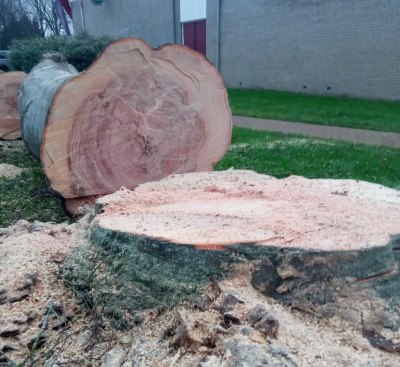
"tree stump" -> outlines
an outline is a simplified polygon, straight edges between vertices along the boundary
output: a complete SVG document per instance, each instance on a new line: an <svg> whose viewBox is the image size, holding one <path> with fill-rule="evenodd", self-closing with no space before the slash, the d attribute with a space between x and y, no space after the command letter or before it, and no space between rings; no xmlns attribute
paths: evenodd
<svg viewBox="0 0 400 367"><path fill-rule="evenodd" d="M22 82L26 77L25 72L8 72L0 74L0 139L9 140L14 140L21 137L20 124L20 116L17 107L17 97L20 86Z"/></svg>
<svg viewBox="0 0 400 367"><path fill-rule="evenodd" d="M218 71L201 55L183 46L167 45L154 50L139 39L129 38L110 43L89 69L77 75L64 65L40 64L32 72L24 86L19 105L23 115L23 138L34 154L40 157L43 170L52 189L65 199L101 195L114 192L122 186L133 188L148 181L158 180L173 173L212 170L215 163L223 157L230 144L232 125L231 114L226 91Z"/></svg>
<svg viewBox="0 0 400 367"><path fill-rule="evenodd" d="M133 297L128 304L133 308L153 307L158 304L168 305L183 299L188 299L212 277L220 278L226 275L234 265L245 264L253 286L264 294L278 299L288 304L294 304L299 300L307 300L312 304L328 304L355 285L373 289L383 297L400 299L400 279L395 254L400 246L400 195L398 191L374 184L349 180L313 180L294 176L284 179L278 179L248 171L232 171L174 175L161 181L144 184L132 191L125 189L99 199L96 205L97 216L92 224L91 241L105 261L109 289L124 289L121 295Z"/></svg>

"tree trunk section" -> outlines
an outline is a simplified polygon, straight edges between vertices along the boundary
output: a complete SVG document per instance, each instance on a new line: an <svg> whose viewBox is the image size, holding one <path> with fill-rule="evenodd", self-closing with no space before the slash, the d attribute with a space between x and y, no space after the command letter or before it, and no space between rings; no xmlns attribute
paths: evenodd
<svg viewBox="0 0 400 367"><path fill-rule="evenodd" d="M9 140L14 140L21 137L20 122L20 116L17 107L17 97L20 86L22 82L27 76L24 72L8 72L0 74L0 139Z"/></svg>
<svg viewBox="0 0 400 367"><path fill-rule="evenodd" d="M43 136L43 131L46 121L49 109L55 94L59 89L62 84L72 77L78 74L77 70L72 66L64 62L59 62L59 56L55 55L50 55L42 60L36 67L35 66L22 84L18 99L18 108L21 114L21 127L23 140L28 148L35 157L40 158L40 153Z"/></svg>
<svg viewBox="0 0 400 367"><path fill-rule="evenodd" d="M130 279L137 292L126 289L122 294L134 294L138 298L128 301L139 308L170 304L188 298L208 282L210 277L222 278L237 264L247 264L248 276L256 289L287 304L307 301L312 305L323 305L334 301L345 293L357 287L371 288L384 298L400 300L399 274L395 254L399 246L400 220L400 198L397 191L378 185L348 180L309 180L298 176L280 180L248 171L228 171L179 175L156 182L144 184L132 191L124 189L98 200L96 206L97 216L92 225L91 241L108 264L110 288L129 287L129 283L120 279ZM118 263L118 271L112 269Z"/></svg>
<svg viewBox="0 0 400 367"><path fill-rule="evenodd" d="M52 189L66 199L108 194L114 192L123 186L132 189L138 185L150 181L158 180L174 173L212 170L215 163L223 157L230 145L232 125L232 119L226 90L219 72L201 55L185 47L174 45L167 45L154 50L141 40L130 38L111 43L87 71L71 79L72 72L49 61L36 67L25 84L19 106L24 111L23 126L23 137L31 151L38 157L39 151L44 172ZM49 80L38 92L37 87L44 79Z"/></svg>

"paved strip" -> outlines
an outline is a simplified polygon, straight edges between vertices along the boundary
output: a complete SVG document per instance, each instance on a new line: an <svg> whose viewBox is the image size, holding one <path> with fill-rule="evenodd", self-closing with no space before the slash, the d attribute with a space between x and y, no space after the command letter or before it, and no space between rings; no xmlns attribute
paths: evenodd
<svg viewBox="0 0 400 367"><path fill-rule="evenodd" d="M329 126L317 125L304 123L280 121L238 116L234 116L233 119L234 125L241 127L290 134L296 134L311 137L332 139L346 141L356 143L372 145L379 145L394 148L400 148L400 133L380 132L368 130Z"/></svg>

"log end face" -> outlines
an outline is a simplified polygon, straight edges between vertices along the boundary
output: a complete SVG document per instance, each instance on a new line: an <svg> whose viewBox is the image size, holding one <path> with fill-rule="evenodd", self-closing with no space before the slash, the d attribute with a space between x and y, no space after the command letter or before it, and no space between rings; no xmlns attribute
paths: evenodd
<svg viewBox="0 0 400 367"><path fill-rule="evenodd" d="M20 122L20 118L18 117L14 117L4 118L0 117L0 140L15 140L21 138Z"/></svg>
<svg viewBox="0 0 400 367"><path fill-rule="evenodd" d="M42 158L45 171L55 190L63 194L65 198L111 193L124 186L132 189L143 182L158 180L174 173L212 170L215 163L224 155L230 144L232 126L231 115L227 95L217 71L201 58L179 47L168 46L158 50L153 50L139 40L122 40L110 45L88 71L71 80L61 88L54 99L49 115L44 142L46 153ZM190 64L194 59L196 68ZM60 174L64 169L68 174Z"/></svg>
<svg viewBox="0 0 400 367"><path fill-rule="evenodd" d="M7 140L14 140L21 137L20 126L20 115L17 106L17 95L22 82L26 78L26 74L22 72L8 72L0 75L0 139Z"/></svg>

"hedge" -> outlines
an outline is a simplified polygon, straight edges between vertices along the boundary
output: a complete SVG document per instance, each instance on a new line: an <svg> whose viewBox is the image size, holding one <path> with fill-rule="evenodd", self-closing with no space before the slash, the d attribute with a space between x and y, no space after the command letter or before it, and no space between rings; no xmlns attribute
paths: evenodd
<svg viewBox="0 0 400 367"><path fill-rule="evenodd" d="M35 65L39 63L44 53L51 52L58 52L64 55L68 62L76 67L80 71L87 69L89 65L93 62L106 46L112 39L106 36L100 37L95 37L85 33L81 33L73 37L61 36L53 36L46 38L31 38L14 41L11 46L11 56L10 58L13 69L23 71L28 73Z"/></svg>

